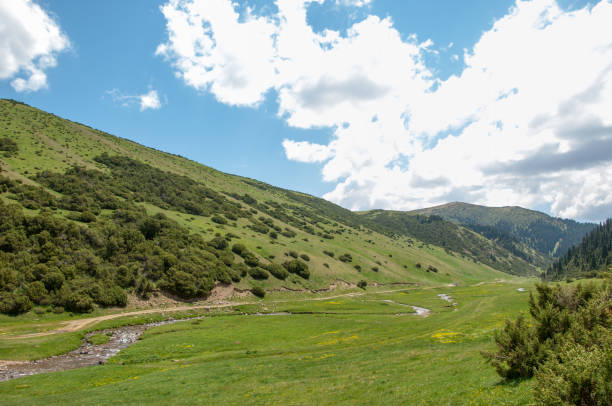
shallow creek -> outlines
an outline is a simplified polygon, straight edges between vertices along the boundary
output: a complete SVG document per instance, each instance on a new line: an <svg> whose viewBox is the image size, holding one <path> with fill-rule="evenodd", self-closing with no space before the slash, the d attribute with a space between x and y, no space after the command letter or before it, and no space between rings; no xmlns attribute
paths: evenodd
<svg viewBox="0 0 612 406"><path fill-rule="evenodd" d="M189 320L194 320L194 317L189 319L171 320L131 326L124 326L116 328L97 331L86 334L82 346L68 353L34 361L0 361L0 382L30 375L78 368L95 365L102 364L108 359L137 341L141 334L148 328ZM95 334L109 334L109 341L99 345L93 345L87 339Z"/></svg>

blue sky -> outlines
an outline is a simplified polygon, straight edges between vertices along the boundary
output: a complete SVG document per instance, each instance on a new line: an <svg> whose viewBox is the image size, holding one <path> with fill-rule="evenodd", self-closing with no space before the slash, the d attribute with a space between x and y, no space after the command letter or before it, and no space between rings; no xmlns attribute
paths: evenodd
<svg viewBox="0 0 612 406"><path fill-rule="evenodd" d="M610 127L608 63L612 61L602 38L612 33L601 21L609 14L610 2L558 1L453 1L331 0L315 2L292 0L235 2L236 21L227 18L227 0L210 0L198 15L191 1L174 2L141 0L92 2L61 0L0 0L0 33L11 33L0 45L0 97L16 99L58 115L158 149L188 157L213 168L324 197L351 209L384 208L409 209L458 200L491 205L523 205L567 217L596 220L612 215L612 186L609 181L610 161L603 159L595 166L580 161L589 158L590 144L583 143L587 129ZM40 6L70 45L46 45L54 63L40 64L44 51L30 53L13 69L1 67L11 50L11 40L25 34L35 45L37 35L58 35L27 31L37 16L14 12L20 3L31 9ZM594 67L571 66L557 75L583 78L566 85L568 90L537 102L538 111L518 114L525 101L518 98L565 86L566 80L537 88L537 75L543 75L533 59L541 54L555 63L589 57ZM606 96L580 113L575 138L563 137L567 117L557 116L562 107L599 82ZM207 62L181 53L195 34L214 39ZM28 78L28 62L47 75L44 84L25 89L15 86L15 78ZM242 49L226 36L241 26L249 47ZM523 169L546 150L549 166ZM158 97L149 108L142 108L140 96L154 91ZM198 16L189 33L176 29L191 14ZM577 188L566 195L560 192L560 174ZM302 41L316 42L319 48L302 52L313 57L300 59ZM504 66L495 52L506 47L513 59ZM551 124L536 134L529 124L544 118ZM565 32L573 31L583 43L568 47ZM460 159L451 163L447 153L467 149ZM608 131L595 140L607 148ZM491 154L491 146L499 145L507 154ZM240 72L239 78L227 78L223 70ZM491 145L478 136L497 137ZM534 79L524 64L534 64ZM293 11L305 10L305 22ZM261 57L270 49L275 59ZM204 78L204 71L221 72ZM533 37L542 52L529 43ZM479 78L476 70L491 73ZM583 180L596 178L590 187ZM254 50L247 58L234 58Z"/></svg>

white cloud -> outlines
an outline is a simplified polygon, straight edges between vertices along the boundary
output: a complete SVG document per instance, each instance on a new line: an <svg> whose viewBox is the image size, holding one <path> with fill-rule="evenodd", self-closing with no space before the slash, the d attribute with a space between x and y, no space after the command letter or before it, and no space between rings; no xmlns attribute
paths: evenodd
<svg viewBox="0 0 612 406"><path fill-rule="evenodd" d="M162 104L159 98L158 92L155 90L150 90L146 93L139 95L127 95L122 93L117 89L112 89L112 90L105 92L112 97L113 101L120 103L124 107L129 107L138 104L141 112L148 109L156 110L161 108Z"/></svg>
<svg viewBox="0 0 612 406"><path fill-rule="evenodd" d="M361 7L365 6L370 5L372 0L336 0L336 4L344 6Z"/></svg>
<svg viewBox="0 0 612 406"><path fill-rule="evenodd" d="M306 142L298 142L285 139L283 142L283 146L288 159L303 162L313 163L322 162L328 159L332 156L332 152L328 146Z"/></svg>
<svg viewBox="0 0 612 406"><path fill-rule="evenodd" d="M70 47L69 39L61 30L57 22L38 5L29 0L0 0L0 80L13 79L11 85L18 92L36 91L47 87L46 69L56 66L57 62L57 54Z"/></svg>
<svg viewBox="0 0 612 406"><path fill-rule="evenodd" d="M177 76L181 77L187 84L199 90L208 90L216 96L219 101L233 105L255 105L263 99L264 93L275 83L275 54L273 37L277 27L265 17L254 17L248 9L243 16L236 12L232 3L226 0L201 0L190 2L174 0L160 8L167 20L168 41L158 47L156 53L171 61L177 70Z"/></svg>
<svg viewBox="0 0 612 406"><path fill-rule="evenodd" d="M157 91L151 90L147 93L139 96L140 104L140 111L143 111L147 109L157 109L161 108L161 103L159 99Z"/></svg>
<svg viewBox="0 0 612 406"><path fill-rule="evenodd" d="M370 15L350 27L345 35L331 29L315 33L307 21L308 0L276 0L278 14L260 18L248 10L240 15L229 0L172 1L161 8L168 21L169 40L157 50L176 67L178 76L195 89L211 91L220 101L230 104L256 105L270 89L278 94L279 114L291 126L303 128L332 127L335 133L328 146L288 140L283 142L287 158L303 162L326 162L321 173L325 181L336 182L336 188L324 197L355 210L374 207L410 209L457 200L493 205L549 206L553 214L583 219L598 219L612 204L612 30L612 2L605 0L580 10L562 10L554 0L517 1L516 5L460 57L467 65L460 75L443 80L436 79L422 60L426 52L438 52L430 40L419 42L416 36L399 34L391 19Z"/></svg>

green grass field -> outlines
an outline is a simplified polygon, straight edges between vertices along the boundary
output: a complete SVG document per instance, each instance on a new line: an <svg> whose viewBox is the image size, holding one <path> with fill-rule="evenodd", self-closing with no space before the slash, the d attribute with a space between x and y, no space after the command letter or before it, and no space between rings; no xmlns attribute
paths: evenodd
<svg viewBox="0 0 612 406"><path fill-rule="evenodd" d="M492 368L484 363L479 351L493 348L492 333L503 325L504 320L527 308L528 293L516 291L518 287L532 288L533 280L514 279L510 281L455 287L412 288L385 293L383 289L369 289L361 295L324 298L312 295L268 295L265 300L237 308L234 312L148 329L138 342L109 360L106 365L22 378L0 384L0 404L46 405L55 404L87 405L120 404L132 405L255 404L323 404L424 404L498 404L517 405L530 403L530 381L502 384ZM417 317L407 305L424 307L433 311L429 317ZM275 316L240 315L258 311L295 313ZM457 305L456 310L438 297L440 293L450 294ZM57 340L56 335L42 340Z"/></svg>

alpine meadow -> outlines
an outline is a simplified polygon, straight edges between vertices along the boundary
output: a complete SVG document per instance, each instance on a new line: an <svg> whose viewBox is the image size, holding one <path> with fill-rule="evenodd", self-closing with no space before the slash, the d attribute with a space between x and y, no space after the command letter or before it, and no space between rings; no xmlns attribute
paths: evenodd
<svg viewBox="0 0 612 406"><path fill-rule="evenodd" d="M521 0L412 3L381 0L174 0L61 3L35 0L0 0L0 355L0 405L612 405L612 31L612 1Z"/></svg>

